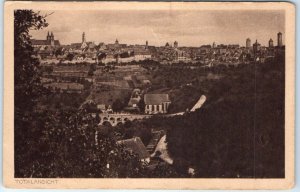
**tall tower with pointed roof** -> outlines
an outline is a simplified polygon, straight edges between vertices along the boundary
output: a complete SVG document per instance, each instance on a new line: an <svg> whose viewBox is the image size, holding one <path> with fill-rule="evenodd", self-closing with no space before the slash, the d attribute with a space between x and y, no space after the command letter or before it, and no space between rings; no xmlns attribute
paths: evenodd
<svg viewBox="0 0 300 192"><path fill-rule="evenodd" d="M82 37L82 43L85 43L86 41L85 32L83 32Z"/></svg>
<svg viewBox="0 0 300 192"><path fill-rule="evenodd" d="M48 30L48 33L46 39L46 40L50 42L51 40L50 32Z"/></svg>
<svg viewBox="0 0 300 192"><path fill-rule="evenodd" d="M53 32L51 32L51 36L50 34L49 38L51 46L54 46L55 45L54 36ZM48 34L49 34L49 33L48 32Z"/></svg>

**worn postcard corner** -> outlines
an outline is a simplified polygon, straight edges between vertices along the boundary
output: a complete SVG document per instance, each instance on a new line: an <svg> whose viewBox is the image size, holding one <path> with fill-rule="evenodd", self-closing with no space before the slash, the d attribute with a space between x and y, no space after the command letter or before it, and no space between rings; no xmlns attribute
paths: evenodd
<svg viewBox="0 0 300 192"><path fill-rule="evenodd" d="M295 5L284 2L140 2L14 2L5 2L4 54L3 170L4 185L11 188L65 188L140 189L287 189L294 187L294 138L295 102Z"/></svg>

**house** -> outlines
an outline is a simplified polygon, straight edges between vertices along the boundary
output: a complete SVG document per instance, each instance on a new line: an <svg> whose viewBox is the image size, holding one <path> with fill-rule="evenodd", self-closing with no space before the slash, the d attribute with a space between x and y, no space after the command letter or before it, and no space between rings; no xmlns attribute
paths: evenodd
<svg viewBox="0 0 300 192"><path fill-rule="evenodd" d="M134 137L134 138L123 140L117 141L118 146L119 145L123 145L125 148L125 150L129 151L131 153L135 153L139 158L142 162L146 162L149 163L150 161L150 155L147 150L145 146L141 140L140 137Z"/></svg>
<svg viewBox="0 0 300 192"><path fill-rule="evenodd" d="M98 104L97 107L97 109L101 110L103 112L107 111L106 110L106 105L104 104Z"/></svg>
<svg viewBox="0 0 300 192"><path fill-rule="evenodd" d="M117 62L117 60L114 54L110 53L106 54L105 58L102 59L102 62L106 64L109 63L113 62Z"/></svg>
<svg viewBox="0 0 300 192"><path fill-rule="evenodd" d="M171 102L168 94L146 94L144 95L145 109L145 113L148 114L154 114L163 113L167 113L169 105L171 104Z"/></svg>
<svg viewBox="0 0 300 192"><path fill-rule="evenodd" d="M138 49L134 51L134 60L137 61L143 61L141 60L151 59L152 57L151 53L147 50L140 50Z"/></svg>

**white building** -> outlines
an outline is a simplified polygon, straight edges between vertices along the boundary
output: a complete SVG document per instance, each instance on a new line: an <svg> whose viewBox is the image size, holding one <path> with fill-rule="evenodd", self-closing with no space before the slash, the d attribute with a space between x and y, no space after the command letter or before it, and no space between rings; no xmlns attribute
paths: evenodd
<svg viewBox="0 0 300 192"><path fill-rule="evenodd" d="M144 95L145 109L145 113L148 114L153 114L166 113L168 112L168 108L171 103L170 99L168 94L146 94Z"/></svg>

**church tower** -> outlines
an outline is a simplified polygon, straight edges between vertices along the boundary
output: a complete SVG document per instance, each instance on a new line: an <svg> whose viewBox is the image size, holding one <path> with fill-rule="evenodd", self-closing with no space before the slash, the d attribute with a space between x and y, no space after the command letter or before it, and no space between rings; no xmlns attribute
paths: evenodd
<svg viewBox="0 0 300 192"><path fill-rule="evenodd" d="M82 37L82 43L85 43L86 41L85 32L83 32Z"/></svg>
<svg viewBox="0 0 300 192"><path fill-rule="evenodd" d="M87 46L85 33L84 31L82 35L82 40L81 49L85 49Z"/></svg>
<svg viewBox="0 0 300 192"><path fill-rule="evenodd" d="M251 46L251 42L250 38L247 38L246 41L246 48L250 48Z"/></svg>
<svg viewBox="0 0 300 192"><path fill-rule="evenodd" d="M51 41L51 37L49 31L48 32L46 39L49 43Z"/></svg>
<svg viewBox="0 0 300 192"><path fill-rule="evenodd" d="M50 38L50 42L51 46L54 46L55 45L54 40L54 35L52 31L51 34L49 38Z"/></svg>
<svg viewBox="0 0 300 192"><path fill-rule="evenodd" d="M174 48L178 48L178 42L176 40L174 43Z"/></svg>
<svg viewBox="0 0 300 192"><path fill-rule="evenodd" d="M270 48L274 46L273 44L273 40L271 38L269 41L269 46Z"/></svg>

